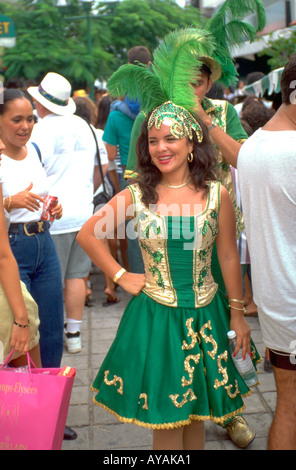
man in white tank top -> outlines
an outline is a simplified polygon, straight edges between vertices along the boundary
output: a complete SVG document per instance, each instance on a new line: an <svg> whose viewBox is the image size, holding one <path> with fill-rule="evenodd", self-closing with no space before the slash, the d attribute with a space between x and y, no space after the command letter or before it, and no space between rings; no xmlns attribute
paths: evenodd
<svg viewBox="0 0 296 470"><path fill-rule="evenodd" d="M295 181L296 167L296 102L295 98L296 56L293 56L285 68L282 76L281 87L283 102L281 107L272 119L245 142L240 151L238 161L238 176L248 243L251 259L254 300L258 307L259 318L264 342L269 349L277 386L277 407L269 438L269 449L296 450L296 409L295 405L296 387L296 189Z"/></svg>

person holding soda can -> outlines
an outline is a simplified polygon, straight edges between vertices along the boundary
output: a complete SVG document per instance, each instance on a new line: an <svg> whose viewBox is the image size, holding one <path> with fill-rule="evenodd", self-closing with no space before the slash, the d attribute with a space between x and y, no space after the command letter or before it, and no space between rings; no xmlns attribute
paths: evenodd
<svg viewBox="0 0 296 470"><path fill-rule="evenodd" d="M33 108L31 102L24 93L16 89L8 89L3 92L3 104L0 104L0 131L5 148L2 157L0 173L5 209L10 215L10 221L8 231L8 236L11 249L18 264L20 278L24 283L38 306L39 316L40 350L42 367L60 367L63 351L63 286L59 261L54 243L49 231L50 225L56 219L60 219L63 214L62 205L58 203L50 209L50 220L42 220L43 205L49 189L48 179L41 163L41 159L36 146L29 142L34 124ZM74 439L78 436L73 430L66 426L63 439Z"/></svg>
<svg viewBox="0 0 296 470"><path fill-rule="evenodd" d="M35 302L33 302L24 285L22 285L19 276L18 267L9 245L7 230L7 213L4 209L7 199L2 197L2 188L0 183L0 288L1 302L0 321L1 325L0 332L0 364L3 363L12 350L14 350L10 360L10 365L14 367L20 367L27 364L27 360L26 353L29 352L31 358L38 367L41 367L38 327L39 323L38 310ZM0 136L0 162L2 152L4 152L5 148Z"/></svg>
<svg viewBox="0 0 296 470"><path fill-rule="evenodd" d="M58 198L54 196L47 195L44 199L43 210L41 216L41 220L43 220L53 222L55 218L54 214L53 216L53 212L54 206L55 208L58 203Z"/></svg>
<svg viewBox="0 0 296 470"><path fill-rule="evenodd" d="M38 306L40 321L40 343L41 361L43 367L59 367L63 351L63 289L59 262L55 246L49 231L50 225L55 218L60 219L63 212L61 204L57 202L55 206L50 207L49 218L44 219L43 212L43 206L48 195L48 180L35 147L29 141L34 124L34 117L31 102L19 89L5 89L3 102L0 106L0 129L5 149L2 155L2 160L0 169L4 206L10 217L8 235L11 249L17 262L21 279L34 299Z"/></svg>

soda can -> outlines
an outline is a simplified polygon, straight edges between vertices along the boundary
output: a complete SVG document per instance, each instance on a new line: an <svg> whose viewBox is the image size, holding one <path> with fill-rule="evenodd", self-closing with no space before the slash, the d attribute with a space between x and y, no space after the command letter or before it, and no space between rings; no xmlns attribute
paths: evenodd
<svg viewBox="0 0 296 470"><path fill-rule="evenodd" d="M52 215L52 209L56 206L58 202L58 198L53 196L47 195L44 199L43 209L41 217L41 220L43 220L51 222L55 219L54 218Z"/></svg>

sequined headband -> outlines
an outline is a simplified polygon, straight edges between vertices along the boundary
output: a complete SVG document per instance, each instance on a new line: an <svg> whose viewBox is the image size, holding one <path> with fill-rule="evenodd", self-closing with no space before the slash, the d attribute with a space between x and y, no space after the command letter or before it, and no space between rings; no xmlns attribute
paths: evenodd
<svg viewBox="0 0 296 470"><path fill-rule="evenodd" d="M155 109L152 113L149 119L148 124L148 130L154 125L158 129L165 120L171 121L170 130L175 137L179 139L186 137L192 140L193 138L193 131L195 132L199 143L203 141L203 133L202 129L200 125L194 117L184 108L180 106L176 105L173 102L169 101L163 104Z"/></svg>
<svg viewBox="0 0 296 470"><path fill-rule="evenodd" d="M39 85L38 90L41 95L42 96L46 99L54 104L61 106L67 106L70 99L64 100L59 99L48 93L43 89L41 85Z"/></svg>

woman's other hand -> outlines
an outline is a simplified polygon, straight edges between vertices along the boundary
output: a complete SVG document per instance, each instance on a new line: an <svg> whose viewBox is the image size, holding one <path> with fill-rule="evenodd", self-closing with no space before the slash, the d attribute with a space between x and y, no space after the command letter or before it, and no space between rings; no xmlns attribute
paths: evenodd
<svg viewBox="0 0 296 470"><path fill-rule="evenodd" d="M26 354L29 350L30 340L30 327L22 328L14 324L13 325L11 335L11 337L10 346L22 354Z"/></svg>
<svg viewBox="0 0 296 470"><path fill-rule="evenodd" d="M44 199L38 195L31 192L32 186L33 188L33 183L31 183L26 189L12 196L11 195L11 200L10 209L21 208L25 208L32 212L36 211L40 209L41 205L40 203L44 203Z"/></svg>
<svg viewBox="0 0 296 470"><path fill-rule="evenodd" d="M127 292L131 294L136 296L140 294L145 285L145 281L146 279L144 274L141 274L125 272L119 279L117 283Z"/></svg>
<svg viewBox="0 0 296 470"><path fill-rule="evenodd" d="M230 329L235 331L237 337L236 342L236 346L234 352L235 356L239 351L241 347L242 349L243 359L247 354L251 355L251 340L250 335L251 331L249 326L243 314L239 314L237 313L231 314Z"/></svg>

